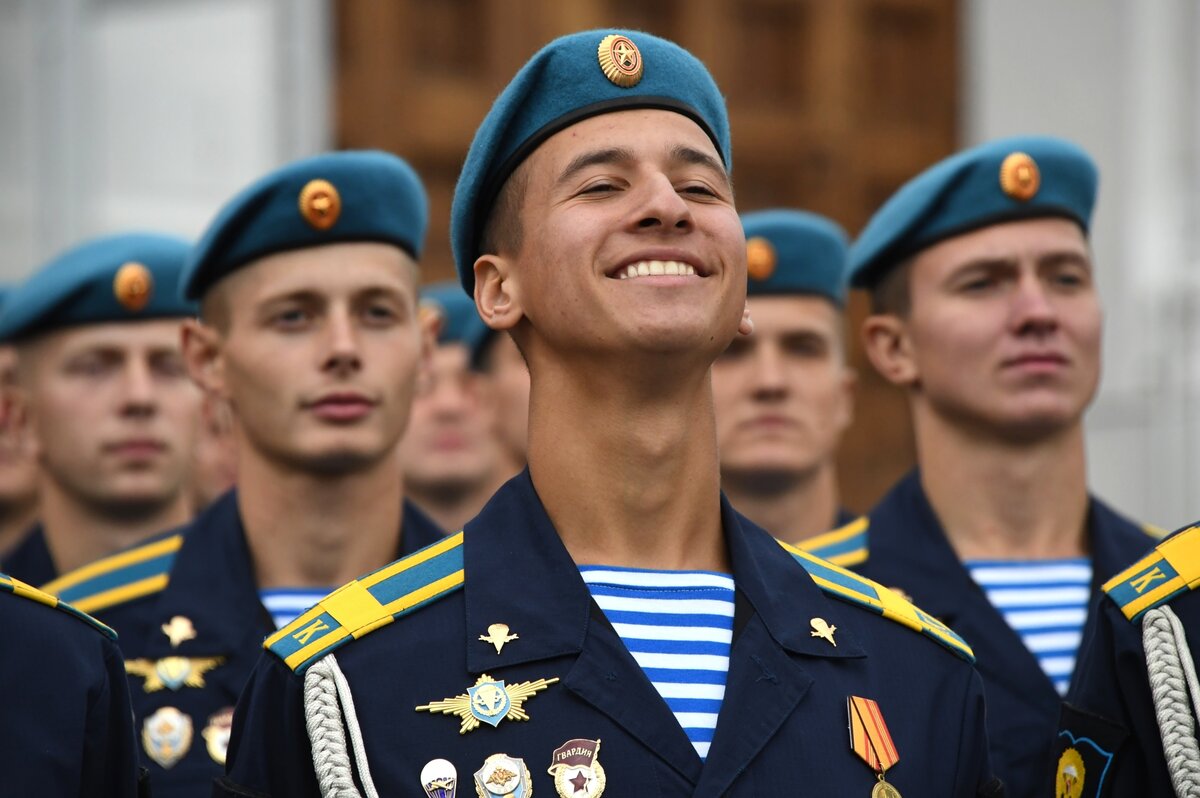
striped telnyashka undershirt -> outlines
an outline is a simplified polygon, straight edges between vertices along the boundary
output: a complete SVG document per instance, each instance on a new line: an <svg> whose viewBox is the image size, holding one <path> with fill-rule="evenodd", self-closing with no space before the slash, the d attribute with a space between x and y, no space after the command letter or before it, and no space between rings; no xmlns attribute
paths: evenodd
<svg viewBox="0 0 1200 798"><path fill-rule="evenodd" d="M305 611L329 594L330 590L307 588L271 588L259 590L260 600L271 616L276 628L281 628L292 621Z"/></svg>
<svg viewBox="0 0 1200 798"><path fill-rule="evenodd" d="M702 760L707 756L724 696L731 647L734 611L734 579L726 574L698 571L666 571L588 566L579 569L594 598L630 652L679 721Z"/></svg>
<svg viewBox="0 0 1200 798"><path fill-rule="evenodd" d="M976 560L965 563L973 578L984 590L990 602L996 607L1034 655L1060 695L1065 695L1071 680L1086 618L1091 594L1092 566L1089 557L1027 561Z"/></svg>

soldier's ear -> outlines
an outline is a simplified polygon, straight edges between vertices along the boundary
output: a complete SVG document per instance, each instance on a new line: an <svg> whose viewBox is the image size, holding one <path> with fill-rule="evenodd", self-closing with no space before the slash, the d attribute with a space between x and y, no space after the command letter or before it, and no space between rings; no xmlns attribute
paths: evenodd
<svg viewBox="0 0 1200 798"><path fill-rule="evenodd" d="M523 316L519 281L513 271L511 261L499 255L486 254L479 257L474 264L475 284L474 296L477 309L481 317L490 328L501 331L514 328Z"/></svg>
<svg viewBox="0 0 1200 798"><path fill-rule="evenodd" d="M183 356L191 379L206 393L223 400L228 399L225 383L222 337L216 328L196 319L185 319L181 331Z"/></svg>
<svg viewBox="0 0 1200 798"><path fill-rule="evenodd" d="M912 386L918 381L919 375L907 323L899 316L892 314L874 314L865 319L862 326L862 337L865 353L877 371L892 384L902 387Z"/></svg>

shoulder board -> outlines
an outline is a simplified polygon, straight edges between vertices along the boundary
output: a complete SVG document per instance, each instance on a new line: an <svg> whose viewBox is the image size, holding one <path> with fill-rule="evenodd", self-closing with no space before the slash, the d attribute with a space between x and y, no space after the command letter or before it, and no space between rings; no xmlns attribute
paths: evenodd
<svg viewBox="0 0 1200 798"><path fill-rule="evenodd" d="M1147 535L1158 540L1164 540L1170 533L1170 531L1166 529L1150 523L1143 523L1140 525L1143 532Z"/></svg>
<svg viewBox="0 0 1200 798"><path fill-rule="evenodd" d="M84 612L92 613L104 611L114 606L161 591L166 587L171 567L184 538L183 534L175 533L139 545L89 564L59 577L43 586L43 590L68 602Z"/></svg>
<svg viewBox="0 0 1200 798"><path fill-rule="evenodd" d="M866 561L869 555L868 540L869 518L864 515L846 524L828 532L803 540L793 545L797 548L840 566L847 567L859 564Z"/></svg>
<svg viewBox="0 0 1200 798"><path fill-rule="evenodd" d="M4 591L62 611L83 621L104 634L109 638L115 640L117 636L114 630L89 615L49 594L6 575L0 574L0 591Z"/></svg>
<svg viewBox="0 0 1200 798"><path fill-rule="evenodd" d="M349 642L460 589L464 585L463 533L459 532L378 570L344 585L265 640L264 647L280 658L296 673L303 673L309 665Z"/></svg>
<svg viewBox="0 0 1200 798"><path fill-rule="evenodd" d="M858 605L931 638L963 659L972 663L976 660L970 646L947 626L910 603L893 591L868 579L787 544L780 542L781 546L790 553L823 591L841 600Z"/></svg>
<svg viewBox="0 0 1200 798"><path fill-rule="evenodd" d="M1171 535L1156 545L1153 551L1108 581L1102 588L1121 609L1124 615L1131 621L1138 621L1143 613L1168 601L1180 594L1193 589L1200 581L1200 526L1191 526Z"/></svg>

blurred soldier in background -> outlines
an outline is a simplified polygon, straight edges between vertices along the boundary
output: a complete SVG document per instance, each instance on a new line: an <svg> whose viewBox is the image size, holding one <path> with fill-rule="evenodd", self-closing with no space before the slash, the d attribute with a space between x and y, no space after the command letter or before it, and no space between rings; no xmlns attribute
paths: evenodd
<svg viewBox="0 0 1200 798"><path fill-rule="evenodd" d="M0 427L0 563L4 560L7 553L30 533L37 516L37 491L38 473L29 431L27 426L4 422ZM0 392L9 393L16 387L16 347L9 345L0 345ZM0 288L0 305L12 288Z"/></svg>
<svg viewBox="0 0 1200 798"><path fill-rule="evenodd" d="M39 468L39 525L0 562L4 572L40 587L62 572L79 567L189 520L192 500L187 488L202 395L187 375L180 349L180 320L194 313L194 305L179 298L177 284L191 245L177 238L149 234L119 234L96 239L63 253L14 289L0 314L0 341L17 345L17 376L10 421L29 433Z"/></svg>
<svg viewBox="0 0 1200 798"><path fill-rule="evenodd" d="M232 411L227 402L221 401L210 394L205 393L199 418L199 429L194 452L191 485L192 500L195 512L204 509L235 484L237 467L236 439L233 426Z"/></svg>
<svg viewBox="0 0 1200 798"><path fill-rule="evenodd" d="M473 305L456 281L429 286L421 292L421 311L435 316L440 326L430 371L413 401L411 420L400 448L406 492L442 529L451 532L461 529L464 523L475 516L499 486L516 472L508 468L494 433L496 409L489 396L482 375L470 368L471 351L486 328Z"/></svg>
<svg viewBox="0 0 1200 798"><path fill-rule="evenodd" d="M850 283L872 291L872 313L862 326L866 351L877 371L908 392L919 468L902 479L864 519L804 543L806 548L905 593L973 645L987 693L989 739L998 774L1014 796L1034 796L1044 787L1061 696L1070 684L1082 630L1095 588L1154 544L1148 533L1088 494L1085 468L1083 416L1097 389L1100 374L1102 316L1087 236L1099 178L1091 157L1070 142L1044 137L1021 137L984 144L946 159L907 183L875 214L851 250Z"/></svg>
<svg viewBox="0 0 1200 798"><path fill-rule="evenodd" d="M500 447L501 469L508 476L514 475L524 468L527 462L530 379L527 364L510 335L485 327L482 335L478 338L472 353L472 367L484 376L490 402L494 407L494 434Z"/></svg>
<svg viewBox="0 0 1200 798"><path fill-rule="evenodd" d="M848 248L845 234L832 220L795 210L768 210L742 216L747 242L748 306L756 327L750 336L736 338L713 366L713 385L722 486L731 503L782 541L795 542L849 522L854 516L839 506L836 467L837 446L852 418L854 374L846 365L844 334L845 270Z"/></svg>
<svg viewBox="0 0 1200 798"><path fill-rule="evenodd" d="M50 585L57 594L116 629L132 682L133 705L155 797L206 796L224 761L232 710L265 636L349 577L441 539L443 533L405 499L397 446L406 426L419 370L431 354L433 332L417 316L418 257L423 247L427 217L425 192L415 172L397 157L379 152L336 152L298 161L270 173L241 192L222 209L198 243L182 280L186 296L201 301L201 319L184 327L184 351L191 376L220 404L229 403L236 442L238 486L215 501L188 525L63 577Z"/></svg>

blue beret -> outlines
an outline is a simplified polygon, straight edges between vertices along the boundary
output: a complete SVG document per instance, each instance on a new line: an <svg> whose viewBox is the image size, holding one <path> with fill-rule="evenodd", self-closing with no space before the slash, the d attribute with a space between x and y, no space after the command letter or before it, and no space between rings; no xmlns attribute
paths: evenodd
<svg viewBox="0 0 1200 798"><path fill-rule="evenodd" d="M644 32L632 31L594 30L572 34L554 40L532 57L499 95L475 135L456 186L452 207L451 238L460 280L468 293L473 293L473 264L479 254L480 239L492 205L506 180L537 147L554 134L584 119L610 112L640 108L664 109L681 113L696 122L712 140L728 171L732 166L728 117L723 97L704 64L676 44Z"/></svg>
<svg viewBox="0 0 1200 798"><path fill-rule="evenodd" d="M466 296L456 281L447 281L428 286L421 290L420 301L421 309L430 309L441 317L442 323L438 338L438 344L462 343L472 350L487 328L478 314L475 304L472 298Z"/></svg>
<svg viewBox="0 0 1200 798"><path fill-rule="evenodd" d="M840 307L844 305L846 292L845 275L848 253L848 239L842 228L831 220L813 213L787 209L773 209L743 214L742 221L747 241L748 295L812 294L824 297Z"/></svg>
<svg viewBox="0 0 1200 798"><path fill-rule="evenodd" d="M187 297L198 299L218 281L249 262L280 252L343 242L378 242L396 245L418 260L423 249L428 217L425 189L415 171L401 158L379 151L345 151L328 153L290 163L253 183L225 205L206 229L187 267L183 284Z"/></svg>
<svg viewBox="0 0 1200 798"><path fill-rule="evenodd" d="M28 279L14 287L5 299L0 315L0 341L10 342L74 325L190 316L196 313L195 305L180 298L179 281L191 248L190 242L180 238L152 233L126 233L100 237L70 249L36 271Z"/></svg>
<svg viewBox="0 0 1200 798"><path fill-rule="evenodd" d="M1073 143L1051 137L1029 136L998 140L963 151L938 163L902 186L874 215L851 249L850 281L853 286L871 286L888 270L917 251L954 236L997 223L1040 217L1062 217L1075 221L1087 233L1097 192L1098 172L1089 155Z"/></svg>

